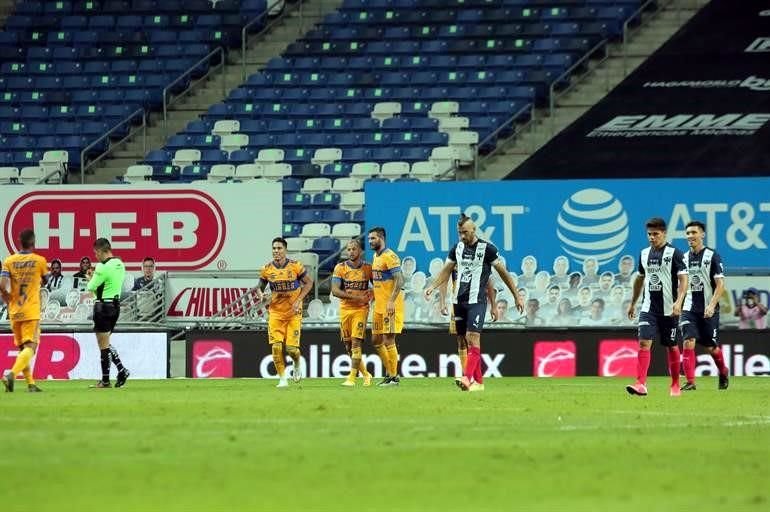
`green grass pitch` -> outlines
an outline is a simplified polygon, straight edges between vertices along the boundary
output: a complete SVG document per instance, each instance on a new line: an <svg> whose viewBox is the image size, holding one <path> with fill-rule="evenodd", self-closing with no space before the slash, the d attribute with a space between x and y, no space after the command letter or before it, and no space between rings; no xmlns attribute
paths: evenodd
<svg viewBox="0 0 770 512"><path fill-rule="evenodd" d="M5 510L64 511L220 511L493 511L526 510L604 511L770 511L770 378L734 378L728 391L717 391L715 378L700 378L697 391L669 398L666 378L651 379L648 398L628 396L623 389L628 380L588 378L562 380L508 378L487 380L484 393L462 393L447 379L403 379L400 388L341 388L339 380L308 380L281 391L270 380L130 381L124 389L88 390L85 382L42 382L45 393L28 395L21 380L15 394L0 394L1 455L0 502Z"/></svg>

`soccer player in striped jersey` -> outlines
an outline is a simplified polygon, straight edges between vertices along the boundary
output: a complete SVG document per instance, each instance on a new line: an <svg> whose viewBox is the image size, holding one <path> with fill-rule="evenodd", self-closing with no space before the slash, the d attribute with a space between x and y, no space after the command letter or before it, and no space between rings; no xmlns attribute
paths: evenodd
<svg viewBox="0 0 770 512"><path fill-rule="evenodd" d="M404 318L404 295L403 291L404 279L401 269L401 262L399 256L386 246L386 230L381 227L376 227L369 230L368 237L369 246L375 253L372 264L372 274L374 290L374 308L372 332L373 338L372 342L380 357L386 370L386 378L377 386L398 386L400 381L398 375L398 352L396 342L396 335L402 333Z"/></svg>
<svg viewBox="0 0 770 512"><path fill-rule="evenodd" d="M679 396L680 353L677 340L677 318L681 313L688 282L683 253L667 242L667 229L665 221L661 218L652 218L646 222L647 237L650 246L641 251L638 266L638 273L633 285L633 291L627 314L630 320L635 319L635 305L643 291L643 296L638 325L639 348L637 367L637 379L635 384L626 386L628 394L646 396L647 392L646 382L651 356L652 341L657 340L667 348L669 370L672 381L670 389L670 396Z"/></svg>
<svg viewBox="0 0 770 512"><path fill-rule="evenodd" d="M695 346L696 342L706 348L713 358L719 373L718 389L727 389L729 384L728 369L725 364L723 354L719 345L719 299L725 291L724 267L721 258L717 252L703 244L706 232L706 225L699 221L691 221L686 225L685 234L690 250L684 254L684 264L688 271L689 284L684 302L682 314L679 321L679 327L684 341L683 348L683 365L687 382L681 389L685 391L696 390L695 369L696 363Z"/></svg>
<svg viewBox="0 0 770 512"><path fill-rule="evenodd" d="M457 270L458 282L453 293L454 315L458 336L464 336L468 345L468 361L459 387L465 391L484 391L484 386L481 365L480 339L486 313L487 287L493 266L514 297L518 311L522 313L524 309L523 301L518 294L515 280L507 271L498 254L497 248L491 243L477 237L475 224L471 219L463 214L458 222L460 241L449 251L446 263L431 285L424 292L428 299L436 289L440 289L448 280L455 269Z"/></svg>
<svg viewBox="0 0 770 512"><path fill-rule="evenodd" d="M337 264L333 272L331 293L340 299L340 324L342 340L351 359L351 371L347 379L343 382L343 386L355 386L359 370L364 379L363 386L371 386L372 375L367 371L362 359L362 344L364 340L369 311L369 305L373 297L373 293L369 286L372 280L372 266L362 259L363 252L361 243L357 238L349 241L346 247L348 260Z"/></svg>
<svg viewBox="0 0 770 512"><path fill-rule="evenodd" d="M278 237L272 240L272 260L263 266L255 299L260 303L263 299L262 293L269 284L271 291L271 299L268 309L268 339L279 380L276 387L281 388L288 387L288 381L285 375L285 366L284 351L289 355L294 364L292 374L295 383L300 381L302 372L301 365L300 337L303 307L303 300L312 289L313 281L301 263L286 257L287 243L284 238Z"/></svg>
<svg viewBox="0 0 770 512"><path fill-rule="evenodd" d="M9 318L15 346L20 350L11 369L5 371L1 379L7 392L13 392L16 374L22 373L28 386L28 392L38 392L42 390L35 384L30 363L40 342L40 318L41 314L40 293L41 285L45 282L47 271L47 263L45 258L35 253L35 233L28 229L21 232L19 236L21 251L8 257L0 267L0 294L7 305Z"/></svg>

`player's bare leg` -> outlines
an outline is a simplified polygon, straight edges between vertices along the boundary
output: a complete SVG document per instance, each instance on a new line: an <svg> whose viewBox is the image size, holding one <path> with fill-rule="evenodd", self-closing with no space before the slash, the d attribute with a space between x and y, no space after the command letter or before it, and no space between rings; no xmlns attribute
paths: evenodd
<svg viewBox="0 0 770 512"><path fill-rule="evenodd" d="M640 340L639 342L640 346L637 358L637 379L634 384L626 386L626 390L630 395L646 396L647 394L646 381L650 363L651 355L652 340Z"/></svg>

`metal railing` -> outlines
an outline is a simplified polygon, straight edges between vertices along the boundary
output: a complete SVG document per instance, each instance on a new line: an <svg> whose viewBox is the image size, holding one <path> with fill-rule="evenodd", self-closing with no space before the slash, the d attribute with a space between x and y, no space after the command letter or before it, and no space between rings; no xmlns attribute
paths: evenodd
<svg viewBox="0 0 770 512"><path fill-rule="evenodd" d="M154 279L138 290L134 291L121 301L121 315L120 320L126 322L130 322L154 324L162 323L166 317L166 285L167 273L156 274Z"/></svg>
<svg viewBox="0 0 770 512"><path fill-rule="evenodd" d="M623 76L627 76L628 72L627 60L628 56L628 42L631 32L631 24L635 19L639 19L639 26L634 30L638 31L640 29L666 7L675 1L671 0L661 4L661 0L647 0L635 11L631 15L623 24L622 29L622 66ZM652 6L656 6L651 17L646 19L642 17L642 13ZM680 15L681 8L677 10L677 17L681 16Z"/></svg>
<svg viewBox="0 0 770 512"><path fill-rule="evenodd" d="M224 67L226 64L226 54L224 48L220 46L217 47L190 67L163 89L163 128L164 136L168 135L168 107L190 93L196 85L202 82L206 79L217 69L222 69L221 77L222 95L226 96L227 91L226 82L226 73L224 73ZM169 92L174 86L186 78L201 65L210 61L216 54L220 54L220 63L214 66L210 66L206 73L196 80L191 81L189 85L186 89L175 96L169 98Z"/></svg>
<svg viewBox="0 0 770 512"><path fill-rule="evenodd" d="M586 72L578 75L575 80L568 80L568 85L564 88L557 91L556 88L558 84L571 77L574 71L585 63L596 53L602 48L604 51L604 56L598 61L598 65L609 58L609 53L608 40L604 39L598 43L593 47L584 55L554 80L549 87L549 113L551 130L552 136L555 131L555 119L554 112L557 98L565 94L584 79L592 74L596 68L591 69L588 65ZM605 79L609 84L609 69L607 69Z"/></svg>
<svg viewBox="0 0 770 512"><path fill-rule="evenodd" d="M535 112L534 103L530 103L520 109L501 125L486 137L475 145L474 152L474 180L478 180L479 176L479 166L482 161L486 161L500 151L503 145L497 144L494 149L482 157L480 154L480 148L487 144L500 134L505 128L515 123L520 116L528 110L530 111L530 119L518 129L514 128L514 131L511 137L515 137L521 131L532 124L535 119Z"/></svg>
<svg viewBox="0 0 770 512"><path fill-rule="evenodd" d="M266 11L249 21L241 30L241 80L246 81L246 54L248 47L249 36L248 31L249 29L269 16L271 6L268 6ZM258 32L252 35L254 39L264 34L285 17L290 11L285 4L282 12L269 22ZM304 22L303 8L304 0L299 0L295 5L299 13L300 21L300 29L302 29Z"/></svg>
<svg viewBox="0 0 770 512"><path fill-rule="evenodd" d="M109 130L82 150L80 154L80 162L81 184L85 184L85 178L86 170L108 156L125 141L132 137L138 129L142 129L143 145L143 153L146 153L147 143L147 117L144 109L138 109L122 121ZM142 123L140 127L132 128L127 135L115 143L111 143L107 149L86 165L85 161L88 151L96 146L104 140L109 138L111 134L126 124L130 122L139 115L142 115Z"/></svg>

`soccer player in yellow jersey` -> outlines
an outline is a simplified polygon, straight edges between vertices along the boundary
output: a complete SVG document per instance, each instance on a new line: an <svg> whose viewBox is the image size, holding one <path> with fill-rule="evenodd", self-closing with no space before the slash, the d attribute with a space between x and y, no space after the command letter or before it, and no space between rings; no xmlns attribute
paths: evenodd
<svg viewBox="0 0 770 512"><path fill-rule="evenodd" d="M400 269L401 262L397 254L386 247L386 233L383 227L375 227L368 231L368 240L370 248L375 251L372 266L372 274L374 289L374 309L372 333L373 337L373 344L378 353L386 370L386 378L377 386L395 386L399 385L398 368L398 353L396 343L396 335L401 333L403 328L404 310L404 294L402 290L404 279Z"/></svg>
<svg viewBox="0 0 770 512"><path fill-rule="evenodd" d="M32 373L30 362L35 353L40 340L40 319L41 315L40 290L47 273L47 263L45 258L35 253L35 233L31 230L23 230L19 237L21 251L8 257L3 264L0 273L0 294L7 305L9 318L15 345L20 349L12 369L4 371L2 379L6 392L13 392L15 378L20 371L24 377L30 392L41 392L40 388L36 386Z"/></svg>
<svg viewBox="0 0 770 512"><path fill-rule="evenodd" d="M343 386L354 387L359 371L364 378L364 386L371 386L372 375L367 371L362 359L362 344L364 339L369 310L369 304L373 297L373 293L369 286L372 280L372 266L361 258L363 252L361 242L356 238L347 243L348 260L340 263L335 266L332 279L331 293L340 299L340 323L342 340L351 358L351 371L347 379L343 382Z"/></svg>
<svg viewBox="0 0 770 512"><path fill-rule="evenodd" d="M262 268L256 299L260 302L263 298L262 293L269 284L271 291L271 299L268 309L268 341L271 346L273 359L279 379L278 388L288 387L285 369L284 351L290 356L294 364L292 373L294 382L299 382L302 373L301 362L300 341L303 301L312 288L313 280L307 273L302 263L286 258L287 243L284 238L278 237L272 240L272 251L273 259Z"/></svg>

